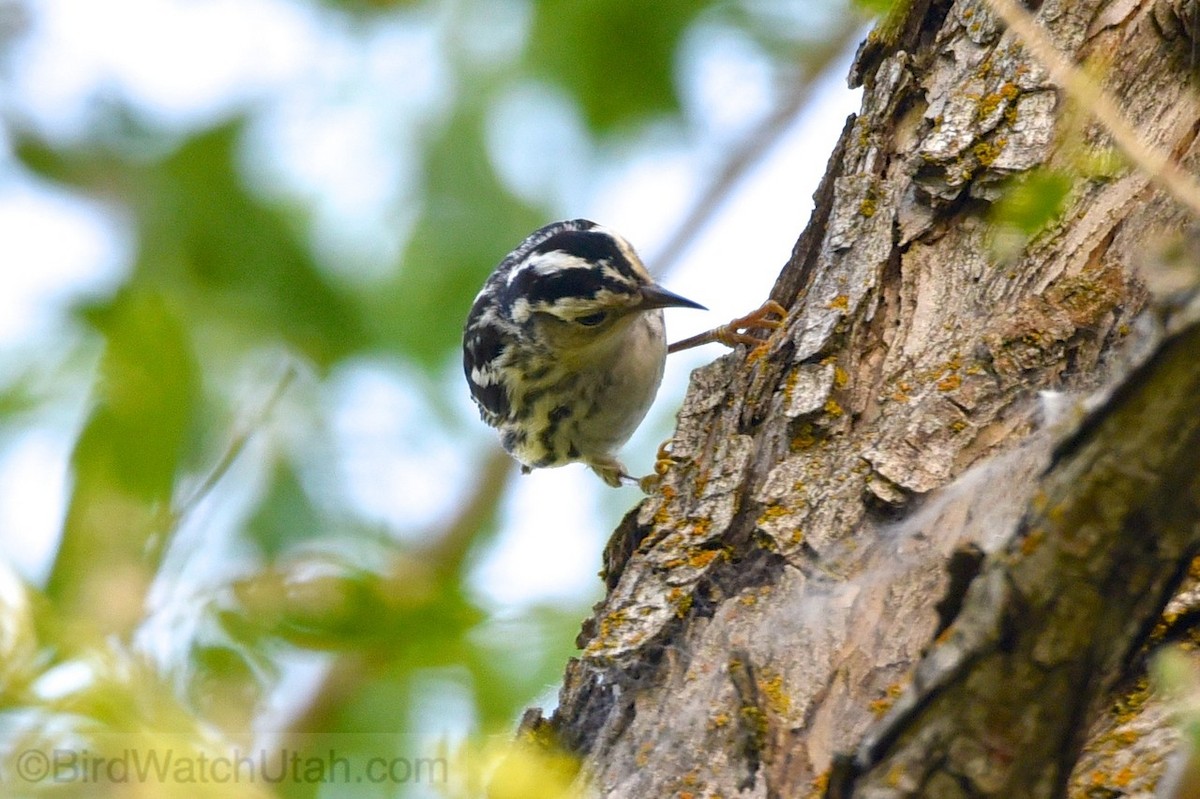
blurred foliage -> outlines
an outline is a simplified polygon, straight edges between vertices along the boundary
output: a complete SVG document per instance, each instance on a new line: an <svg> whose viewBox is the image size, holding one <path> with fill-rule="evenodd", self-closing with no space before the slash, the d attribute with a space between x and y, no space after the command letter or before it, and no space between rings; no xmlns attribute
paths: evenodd
<svg viewBox="0 0 1200 799"><path fill-rule="evenodd" d="M312 247L316 197L257 184L244 165L270 156L249 146L245 130L279 97L258 96L203 124L169 130L117 90L92 99L92 123L83 137L51 135L17 113L2 118L12 166L48 185L100 200L127 223L133 241L130 268L114 291L78 304L63 329L84 331L15 350L0 384L0 431L18 431L48 407L86 405L70 462L70 496L52 568L43 586L26 583L0 561L0 750L0 786L17 786L20 794L79 796L79 783L21 782L19 754L68 746L105 756L175 744L194 755L264 739L315 756L331 750L414 756L417 744L384 733L436 733L446 723L485 734L510 731L522 710L558 682L587 604L499 613L474 594L466 578L496 529L496 512L510 468L479 464L443 523L382 528L350 500L345 477L331 462L339 446L326 387L350 366L367 362L391 376L415 369L422 377L409 385L431 418L408 423L451 426L441 376L456 372L462 320L475 292L496 261L532 228L574 211L517 195L490 159L486 132L497 98L517 85L539 82L565 92L586 124L592 155L667 120L683 135L680 44L698 24L723 26L756 43L789 80L808 51L829 52L821 26L779 24L793 11L770 3L607 0L463 0L458 3L327 0L318 7L329 27L358 45L389 26L427 27L440 43L448 77L441 105L378 135L416 147L414 181L390 215L404 235L398 260L363 278L332 265ZM470 753L458 795L478 795L484 773L496 773L493 796L565 796L576 765L550 748ZM349 785L285 779L274 785L225 784L214 796L429 796L428 785ZM525 30L512 51L473 61L463 41L502 6L524 10ZM37 35L37 4L0 2L1 54L19 53L22 37ZM308 376L229 442L237 420L271 391L261 375L286 363ZM288 675L319 659L315 686L288 684ZM171 790L169 780L145 795L208 795L205 789ZM840 19L847 8L821 5L806 16ZM130 795L100 781L86 795Z"/></svg>
<svg viewBox="0 0 1200 799"><path fill-rule="evenodd" d="M533 72L563 84L570 94L578 98L590 126L601 131L650 115L676 111L679 107L673 79L673 53L680 36L705 6L688 0L658 0L650 14L646 4L637 0L544 0L538 3L529 50Z"/></svg>
<svg viewBox="0 0 1200 799"><path fill-rule="evenodd" d="M1046 168L1031 170L1014 181L992 208L993 223L1014 229L1031 238L1055 221L1063 210L1074 179L1071 174Z"/></svg>

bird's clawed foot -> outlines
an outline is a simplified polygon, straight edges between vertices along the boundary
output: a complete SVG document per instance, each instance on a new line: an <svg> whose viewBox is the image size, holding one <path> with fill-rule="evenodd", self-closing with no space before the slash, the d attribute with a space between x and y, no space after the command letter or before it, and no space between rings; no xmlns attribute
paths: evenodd
<svg viewBox="0 0 1200 799"><path fill-rule="evenodd" d="M646 494L651 494L657 487L667 469L673 462L665 452L668 442L660 446L654 473L641 478L636 478L627 473L623 465L615 459L604 460L596 459L587 462L588 466L610 487L637 486Z"/></svg>
<svg viewBox="0 0 1200 799"><path fill-rule="evenodd" d="M767 300L763 305L751 313L706 332L675 343L669 346L668 352L672 353L713 342L718 342L733 348L739 344L758 347L765 343L762 339L750 334L750 331L773 331L781 328L787 316L787 310L775 300Z"/></svg>
<svg viewBox="0 0 1200 799"><path fill-rule="evenodd" d="M772 331L782 328L787 315L786 309L775 300L767 300L764 304L751 313L733 320L729 323L715 329L715 339L721 343L731 347L741 344L757 346L763 343L761 339L749 334L751 330ZM778 319L769 318L776 315Z"/></svg>
<svg viewBox="0 0 1200 799"><path fill-rule="evenodd" d="M671 454L671 448L672 440L668 439L661 444L658 449L654 466L654 472L641 478L636 479L636 483L643 492L648 495L656 491L666 473L678 461Z"/></svg>

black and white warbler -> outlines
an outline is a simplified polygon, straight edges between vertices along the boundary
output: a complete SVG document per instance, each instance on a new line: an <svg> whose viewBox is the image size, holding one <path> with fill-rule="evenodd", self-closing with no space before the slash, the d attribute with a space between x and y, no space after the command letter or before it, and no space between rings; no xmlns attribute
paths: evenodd
<svg viewBox="0 0 1200 799"><path fill-rule="evenodd" d="M632 246L622 236L590 221L581 219L553 223L534 232L500 262L477 296L468 317L464 335L464 372L484 421L498 430L503 447L522 464L522 471L583 461L609 485L616 486L629 476L615 454L636 429L650 407L662 378L667 349L662 307L704 308L655 284Z"/></svg>
<svg viewBox="0 0 1200 799"><path fill-rule="evenodd" d="M633 247L619 234L586 219L555 222L534 232L500 262L475 299L466 322L463 345L465 377L484 421L498 430L503 447L522 465L522 472L582 461L611 486L633 481L614 453L627 441L647 413L660 384L668 351L662 309L667 307L704 308L654 283ZM781 322L765 319L766 314L783 315L783 308L770 301L753 314L669 348L673 351L713 341L761 344L740 329L780 327Z"/></svg>

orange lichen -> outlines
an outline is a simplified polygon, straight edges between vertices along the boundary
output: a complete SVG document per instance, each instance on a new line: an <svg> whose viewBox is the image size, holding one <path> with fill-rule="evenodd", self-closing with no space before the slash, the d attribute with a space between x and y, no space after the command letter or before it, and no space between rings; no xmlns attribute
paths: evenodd
<svg viewBox="0 0 1200 799"><path fill-rule="evenodd" d="M873 714L878 717L883 715L891 708L894 703L893 699L884 697L873 700L867 706Z"/></svg>
<svg viewBox="0 0 1200 799"><path fill-rule="evenodd" d="M772 522L788 515L789 512L787 508L778 504L771 504L766 507L759 516L757 522L760 526L765 522Z"/></svg>
<svg viewBox="0 0 1200 799"><path fill-rule="evenodd" d="M690 554L687 560L689 566L698 569L703 569L710 565L713 561L726 555L725 549L701 549Z"/></svg>
<svg viewBox="0 0 1200 799"><path fill-rule="evenodd" d="M945 392L952 391L960 387L962 382L961 376L957 374L950 374L937 382L936 386L939 391Z"/></svg>
<svg viewBox="0 0 1200 799"><path fill-rule="evenodd" d="M1021 540L1021 550L1023 555L1027 556L1033 553L1044 541L1046 536L1045 531L1038 529L1033 529Z"/></svg>
<svg viewBox="0 0 1200 799"><path fill-rule="evenodd" d="M648 741L639 746L638 750L635 756L635 762L640 768L649 765L650 755L654 748L654 743Z"/></svg>

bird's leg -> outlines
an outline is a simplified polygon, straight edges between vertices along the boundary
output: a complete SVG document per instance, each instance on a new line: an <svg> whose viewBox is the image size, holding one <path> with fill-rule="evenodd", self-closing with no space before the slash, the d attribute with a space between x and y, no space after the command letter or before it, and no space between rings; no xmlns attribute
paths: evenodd
<svg viewBox="0 0 1200 799"><path fill-rule="evenodd" d="M781 328L787 315L786 309L774 300L767 300L763 305L748 315L734 319L729 323L672 344L668 348L668 353L673 353L714 342L718 342L730 347L742 344L759 346L763 340L749 334L750 330L775 330ZM769 318L777 315L779 319Z"/></svg>
<svg viewBox="0 0 1200 799"><path fill-rule="evenodd" d="M619 487L635 480L625 470L624 466L616 459L611 457L601 458L597 457L586 460L586 464L608 485L612 487Z"/></svg>

